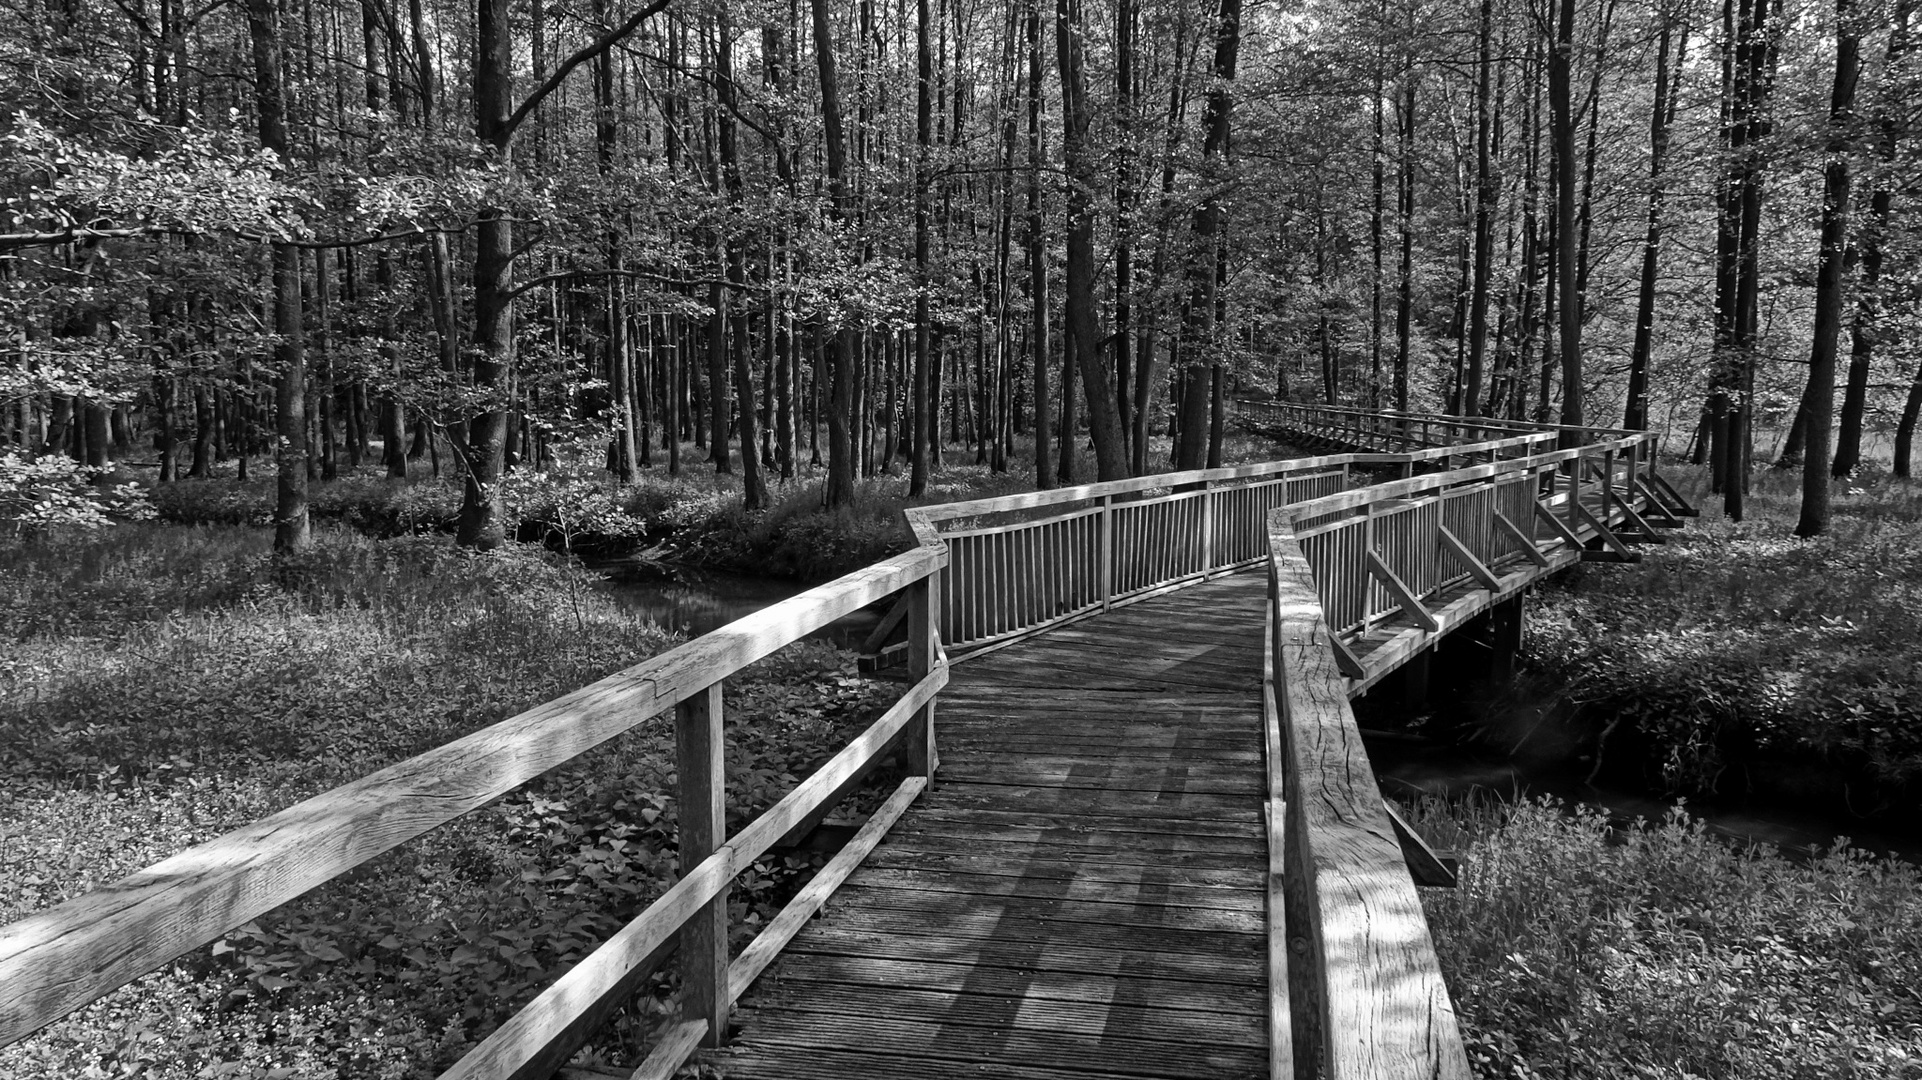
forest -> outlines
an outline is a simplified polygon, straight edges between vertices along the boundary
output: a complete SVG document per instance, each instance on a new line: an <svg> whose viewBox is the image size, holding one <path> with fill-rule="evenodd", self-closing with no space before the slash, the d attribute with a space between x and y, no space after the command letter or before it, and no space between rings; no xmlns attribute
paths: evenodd
<svg viewBox="0 0 1922 1080"><path fill-rule="evenodd" d="M1215 463L1237 394L1667 430L1711 469L1733 517L1761 466L1801 468L1810 498L1798 531L1821 532L1828 484L1892 434L1895 473L1907 475L1922 387L1914 336L1919 274L1912 218L1914 68L1905 0L1537 3L1322 2L898 3L463 4L51 0L5 6L0 294L7 332L0 382L4 485L22 506L111 502L106 467L130 466L163 485L273 459L279 549L308 544L307 485L354 470L459 477L461 544L499 544L503 474L583 462L623 484L645 469L739 471L746 510L767 505L769 486L819 475L826 506L848 502L858 478L904 473L916 495L945 460L1008 468L1017 437L1032 446L1037 486Z"/></svg>
<svg viewBox="0 0 1922 1080"><path fill-rule="evenodd" d="M1421 897L1477 1077L1915 1077L1922 1050L1922 490L1910 480L1922 394L1922 250L1913 0L239 0L0 0L0 945L10 928L138 870L552 701L686 642L578 556L587 550L799 580L833 578L909 547L901 507L1296 455L1246 429L1242 403L1269 399L1663 433L1661 468L1703 512L1635 566L1580 565L1530 593L1521 675L1507 690L1394 722L1573 772L1581 806L1392 795L1435 847L1460 853L1460 886ZM3 1076L403 1080L440 1074L682 878L674 721L659 716L0 1049ZM727 688L725 834L735 833L861 733L899 689L830 640L806 640L746 667ZM653 972L573 1062L623 1075L670 1031L678 974ZM831 856L795 846L754 859L732 887L728 928L741 948ZM1819 844L1720 829L1713 813L1771 826L1807 810Z"/></svg>

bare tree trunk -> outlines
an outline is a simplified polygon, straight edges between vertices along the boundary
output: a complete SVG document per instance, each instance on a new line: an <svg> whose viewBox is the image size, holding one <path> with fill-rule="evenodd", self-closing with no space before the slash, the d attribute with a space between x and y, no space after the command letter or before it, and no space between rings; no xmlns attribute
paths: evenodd
<svg viewBox="0 0 1922 1080"><path fill-rule="evenodd" d="M1028 165L1025 237L1028 261L1028 286L1032 320L1030 339L1033 369L1033 426L1037 489L1053 488L1055 471L1051 459L1051 405L1048 381L1049 331L1046 243L1041 184L1043 149L1041 123L1044 97L1043 78L1041 0L1027 0L1025 30L1028 58L1027 108Z"/></svg>
<svg viewBox="0 0 1922 1080"><path fill-rule="evenodd" d="M1057 41L1063 101L1064 162L1069 181L1064 313L1069 348L1064 354L1064 363L1074 363L1083 385L1088 413L1089 434L1094 444L1099 481L1126 478L1128 467L1110 366L1101 360L1094 293L1097 270L1094 249L1095 150L1090 144L1090 116L1082 40L1084 30L1080 0L1057 0ZM1066 425L1064 436L1072 435L1072 425Z"/></svg>
<svg viewBox="0 0 1922 1080"><path fill-rule="evenodd" d="M1840 327L1851 183L1849 157L1854 100L1859 70L1859 38L1853 25L1852 0L1837 0L1836 70L1829 121L1828 162L1824 171L1824 191L1814 330L1809 377L1808 444L1804 459L1802 501L1795 535L1808 538L1827 532L1830 510L1830 439L1832 431L1837 348Z"/></svg>
<svg viewBox="0 0 1922 1080"><path fill-rule="evenodd" d="M1684 69L1689 28L1685 20L1680 26L1679 41L1673 16L1665 11L1659 35L1655 77L1655 95L1650 124L1650 177L1646 229L1623 427L1633 430L1645 430L1648 425L1647 391L1662 231L1662 216L1666 195L1664 173L1669 143L1669 132L1674 120L1681 73ZM1671 41L1676 43L1671 64Z"/></svg>
<svg viewBox="0 0 1922 1080"><path fill-rule="evenodd" d="M276 448L277 472L274 551L281 556L300 552L311 546L307 493L308 444L305 427L305 364L301 303L300 249L288 243L272 244L273 309L276 338ZM253 55L259 131L262 146L278 155L283 166L291 163L291 146L286 125L279 10L273 0L249 0L246 7Z"/></svg>

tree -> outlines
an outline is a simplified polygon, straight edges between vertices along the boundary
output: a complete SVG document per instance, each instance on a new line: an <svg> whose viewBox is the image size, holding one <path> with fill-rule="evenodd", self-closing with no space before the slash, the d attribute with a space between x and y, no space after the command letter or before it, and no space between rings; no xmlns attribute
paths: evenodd
<svg viewBox="0 0 1922 1080"><path fill-rule="evenodd" d="M1836 0L1836 65L1829 119L1829 161L1825 168L1815 316L1809 366L1809 391L1804 400L1808 421L1807 448L1804 461L1801 508L1795 534L1803 538L1827 532L1830 511L1829 470L1830 437L1832 431L1837 348L1840 326L1852 177L1848 157L1855 95L1859 72L1859 37L1852 23L1852 0Z"/></svg>

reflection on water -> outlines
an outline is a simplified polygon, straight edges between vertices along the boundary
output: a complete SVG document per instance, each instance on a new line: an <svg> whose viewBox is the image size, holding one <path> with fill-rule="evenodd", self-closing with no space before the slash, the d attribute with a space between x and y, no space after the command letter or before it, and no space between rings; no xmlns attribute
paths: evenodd
<svg viewBox="0 0 1922 1080"><path fill-rule="evenodd" d="M589 564L607 577L609 592L631 612L694 638L805 591L811 587L795 580L713 572L635 557ZM865 610L854 613L811 635L849 647L857 646L883 614Z"/></svg>

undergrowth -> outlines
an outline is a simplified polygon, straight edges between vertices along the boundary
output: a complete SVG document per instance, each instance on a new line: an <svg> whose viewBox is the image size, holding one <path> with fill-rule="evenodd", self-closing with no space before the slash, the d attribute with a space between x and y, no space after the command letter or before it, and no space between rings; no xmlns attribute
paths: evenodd
<svg viewBox="0 0 1922 1080"><path fill-rule="evenodd" d="M88 538L0 546L0 817L0 924L14 920L637 662L673 644L671 635L623 614L586 571L526 545L476 557L435 535L383 541L323 530L313 553L276 565L257 529L131 524ZM0 1054L0 1077L431 1077L671 884L676 856L671 721L657 717L547 776L244 926ZM737 829L833 753L893 694L853 674L850 656L807 642L756 665L728 684L729 831ZM770 855L736 880L731 924L745 937L780 906L816 859ZM643 1047L672 987L662 975L596 1045L599 1060L629 1060Z"/></svg>
<svg viewBox="0 0 1922 1080"><path fill-rule="evenodd" d="M1569 809L1546 802L1449 804L1431 798L1408 808L1416 827L1438 846L1458 848L1462 857L1459 887L1423 890L1423 904L1477 1075L1488 1078L1646 1078L1650 1080L1746 1080L1750 1078L1904 1080L1922 1077L1922 871L1906 862L1873 858L1843 844L1798 862L1765 849L1732 847L1678 808L1665 819L1614 831L1598 809Z"/></svg>
<svg viewBox="0 0 1922 1080"><path fill-rule="evenodd" d="M1882 478L1838 486L1831 531L1808 541L1791 536L1799 499L1793 475L1759 473L1745 522L1731 523L1697 483L1687 493L1703 512L1633 567L1589 563L1543 591L1530 616L1526 660L1538 678L1563 688L1597 730L1617 725L1602 752L1635 762L1651 781L1673 793L1712 795L1761 762L1787 763L1796 772L1818 767L1834 772L1853 809L1862 814L1913 804L1922 787L1922 499L1922 487Z"/></svg>

